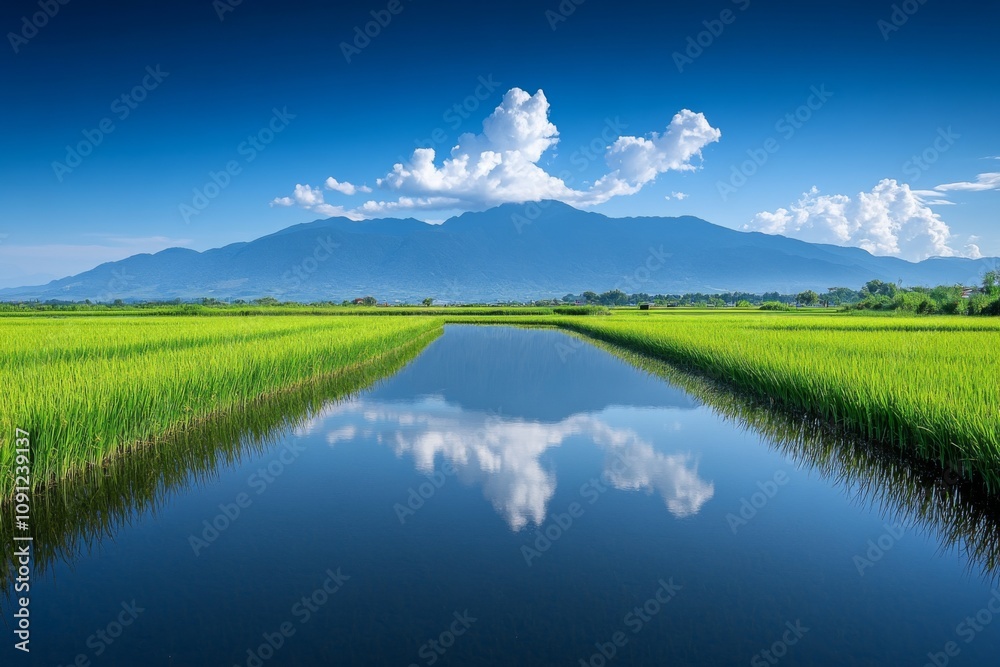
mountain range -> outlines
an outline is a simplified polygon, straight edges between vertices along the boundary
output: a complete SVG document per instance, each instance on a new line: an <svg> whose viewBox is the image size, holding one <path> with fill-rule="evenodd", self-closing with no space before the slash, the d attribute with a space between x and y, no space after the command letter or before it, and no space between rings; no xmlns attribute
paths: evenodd
<svg viewBox="0 0 1000 667"><path fill-rule="evenodd" d="M384 302L417 302L429 296L442 303L523 300L558 297L587 290L662 293L741 291L793 293L811 288L821 293L831 286L859 287L872 278L909 285L975 284L997 259L933 258L916 262L871 254L859 248L809 243L781 236L731 230L691 216L611 218L550 200L532 204L506 204L481 212L468 212L434 226L414 219L378 219L359 221L336 217L292 226L264 237L201 252L175 247L153 254L139 254L39 286L1 289L1 300L76 300L247 299L269 296L293 301L337 301L371 295Z"/></svg>

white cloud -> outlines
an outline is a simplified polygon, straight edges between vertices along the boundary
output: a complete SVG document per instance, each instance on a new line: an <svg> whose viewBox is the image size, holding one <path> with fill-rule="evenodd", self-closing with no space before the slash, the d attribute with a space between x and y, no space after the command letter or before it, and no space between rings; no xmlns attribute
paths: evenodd
<svg viewBox="0 0 1000 667"><path fill-rule="evenodd" d="M676 199L677 200L683 200L689 197L689 195L685 193L681 192L671 192L671 194L664 196L666 200Z"/></svg>
<svg viewBox="0 0 1000 667"><path fill-rule="evenodd" d="M514 87L505 94L501 103L482 123L482 133L462 133L448 155L438 164L436 151L431 148L415 149L408 164L398 163L376 183L387 195L386 199L370 200L350 212L358 217L369 217L395 211L441 210L480 210L504 203L556 199L580 207L594 206L617 196L634 194L660 174L670 171L691 171L697 169L705 146L720 139L721 132L711 126L703 114L684 109L675 115L663 133L652 132L647 137L619 136L606 150L604 157L610 171L584 190L574 189L538 164L545 153L559 142L559 131L549 118L549 102L541 89L533 95ZM300 195L299 189L310 186L297 186L293 196L276 198L271 204L280 206L297 205L318 212L317 204ZM355 188L328 178L326 187L338 190Z"/></svg>
<svg viewBox="0 0 1000 667"><path fill-rule="evenodd" d="M977 191L1000 190L1000 172L990 172L978 174L976 181L970 182L961 182L949 183L936 186L935 190L942 191Z"/></svg>
<svg viewBox="0 0 1000 667"><path fill-rule="evenodd" d="M854 198L844 195L823 195L814 187L790 207L758 213L744 229L789 236L811 242L860 247L876 255L891 255L914 261L934 256L972 256L980 251L972 244L959 253L949 245L952 235L949 227L930 207L931 203L925 199L929 195L940 197L940 193L911 190L909 186L890 179L883 179L869 192L861 192Z"/></svg>
<svg viewBox="0 0 1000 667"><path fill-rule="evenodd" d="M373 191L369 186L356 186L346 181L340 182L336 179L332 177L328 177L324 183L325 187L329 190L334 190L346 195L353 195L357 193L369 193Z"/></svg>
<svg viewBox="0 0 1000 667"><path fill-rule="evenodd" d="M325 203L322 190L318 187L313 187L307 184L296 184L295 188L291 197L281 197L271 200L270 206L288 207L297 205L304 209L312 211L328 217L342 216L357 220L362 217L340 206L335 206Z"/></svg>

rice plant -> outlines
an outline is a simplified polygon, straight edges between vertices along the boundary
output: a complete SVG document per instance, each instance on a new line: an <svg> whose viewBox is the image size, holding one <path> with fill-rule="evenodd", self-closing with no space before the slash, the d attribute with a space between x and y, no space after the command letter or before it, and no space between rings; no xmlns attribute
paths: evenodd
<svg viewBox="0 0 1000 667"><path fill-rule="evenodd" d="M315 317L291 316L258 318L208 317L165 317L5 318L0 321L0 431L12 443L16 428L30 433L33 485L41 485L90 465L96 465L132 446L153 443L214 416L240 410L269 395L368 364L411 340L440 330L442 319L415 317ZM14 470L14 447L0 447L0 470ZM14 483L11 474L0 476L0 496L9 497Z"/></svg>
<svg viewBox="0 0 1000 667"><path fill-rule="evenodd" d="M1000 321L946 317L910 318L865 318L833 314L825 316L772 313L718 313L706 314L617 313L610 318L563 318L560 326L686 367L783 407L808 414L872 440L890 443L960 473L979 478L994 492L1000 487Z"/></svg>

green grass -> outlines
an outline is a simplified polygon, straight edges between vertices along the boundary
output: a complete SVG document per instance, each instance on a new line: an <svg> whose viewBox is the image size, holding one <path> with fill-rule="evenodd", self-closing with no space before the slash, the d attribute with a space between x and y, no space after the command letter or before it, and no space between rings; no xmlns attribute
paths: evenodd
<svg viewBox="0 0 1000 667"><path fill-rule="evenodd" d="M76 466L53 485L35 491L31 500L31 527L34 538L33 553L36 573L43 574L54 563L71 560L81 549L115 535L121 526L126 525L144 512L155 511L182 488L213 478L219 468L262 454L268 447L286 437L302 420L315 414L331 400L347 397L400 370L442 332L438 327L397 346L364 364L349 366L340 371L288 389L260 396L174 431L170 437L160 437L155 446L129 448L126 455L108 455L100 466ZM12 592L11 573L16 572L16 564L9 550L0 556L0 590ZM11 544L16 532L12 521L0 521L0 542Z"/></svg>
<svg viewBox="0 0 1000 667"><path fill-rule="evenodd" d="M404 309L408 317L321 316L331 312L270 308L279 317L131 316L119 315L0 317L0 431L7 442L0 449L0 468L13 470L15 428L31 432L34 481L41 485L98 465L135 446L166 441L221 415L253 410L261 399L367 366L407 343L438 333L445 322L558 326L675 364L788 411L805 413L847 432L884 443L984 482L993 492L1000 490L1000 320L960 317L870 317L821 310L805 312L699 310L618 310L600 317L555 314L549 309ZM342 315L391 314L395 309L338 309ZM14 479L0 476L0 497L9 497Z"/></svg>
<svg viewBox="0 0 1000 667"><path fill-rule="evenodd" d="M671 362L785 409L802 412L871 440L886 443L984 482L993 493L1000 489L1000 321L951 317L865 318L835 314L821 315L773 312L692 314L620 312L609 318L563 318L560 325L585 335Z"/></svg>
<svg viewBox="0 0 1000 667"><path fill-rule="evenodd" d="M133 446L161 441L224 413L250 409L264 397L364 366L415 339L440 331L443 319L430 317L346 317L326 318L291 316L252 318L170 317L0 318L0 432L8 440L0 450L0 470L14 470L14 449L11 445L16 428L30 432L33 482L36 487L65 477L83 468L100 464ZM0 496L9 497L15 480L9 474L0 476Z"/></svg>
<svg viewBox="0 0 1000 667"><path fill-rule="evenodd" d="M555 308L536 306L391 306L345 306L329 304L227 305L170 304L106 306L102 305L82 305L62 306L28 305L21 306L0 303L0 318L24 318L47 317L72 318L85 317L184 316L257 316L319 315L336 316L385 316L416 315L420 316L457 315L552 315ZM604 309L600 307L585 306L589 309Z"/></svg>

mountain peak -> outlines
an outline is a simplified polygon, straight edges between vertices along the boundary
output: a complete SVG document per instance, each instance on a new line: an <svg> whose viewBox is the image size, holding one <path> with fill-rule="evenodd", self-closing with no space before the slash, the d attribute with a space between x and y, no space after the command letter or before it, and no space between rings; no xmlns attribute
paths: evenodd
<svg viewBox="0 0 1000 667"><path fill-rule="evenodd" d="M737 231L694 218L638 217L620 219L580 210L555 200L517 204L507 203L484 211L464 213L436 226L410 218L389 218L361 221L333 218L295 225L256 240L198 253L187 249L172 249L152 255L135 256L41 286L0 290L0 298L10 300L196 299L205 297L247 299L271 296L284 300L337 302L371 294L381 301L414 303L430 296L440 302L526 300L617 288L628 292L663 293L735 291L795 293L807 289L822 291L830 285L859 286L872 279L911 284L971 284L991 260L940 258L911 264L892 257L875 257L860 249L814 244L778 236Z"/></svg>

